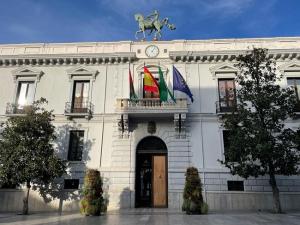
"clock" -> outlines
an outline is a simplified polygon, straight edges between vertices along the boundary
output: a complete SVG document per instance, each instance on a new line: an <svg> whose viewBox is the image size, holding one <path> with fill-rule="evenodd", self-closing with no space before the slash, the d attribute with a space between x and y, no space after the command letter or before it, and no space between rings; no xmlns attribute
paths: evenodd
<svg viewBox="0 0 300 225"><path fill-rule="evenodd" d="M152 45L148 46L145 50L145 54L149 57L153 58L158 56L159 52L159 48L158 47L154 45Z"/></svg>

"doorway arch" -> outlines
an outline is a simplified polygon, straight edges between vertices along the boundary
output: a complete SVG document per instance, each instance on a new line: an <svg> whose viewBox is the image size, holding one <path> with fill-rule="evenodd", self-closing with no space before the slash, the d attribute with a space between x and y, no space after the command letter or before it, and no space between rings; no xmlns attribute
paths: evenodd
<svg viewBox="0 0 300 225"><path fill-rule="evenodd" d="M155 136L149 136L142 139L138 144L136 150L136 159L135 200L135 207L167 207L168 197L168 189L167 176L168 172L167 159L167 147L163 140Z"/></svg>

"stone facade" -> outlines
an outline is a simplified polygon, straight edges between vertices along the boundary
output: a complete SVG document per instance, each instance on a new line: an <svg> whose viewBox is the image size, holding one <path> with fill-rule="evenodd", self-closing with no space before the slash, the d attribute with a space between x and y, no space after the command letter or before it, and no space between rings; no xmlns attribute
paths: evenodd
<svg viewBox="0 0 300 225"><path fill-rule="evenodd" d="M279 85L286 86L288 77L300 78L300 38L286 38L236 39L204 40L183 40L148 42L132 42L128 41L100 43L26 44L0 45L0 123L5 121L9 116L17 116L12 107L16 103L21 81L30 81L34 84L33 95L35 100L44 97L49 101L47 108L54 110L55 118L54 122L58 133L57 147L60 157L67 159L69 148L70 130L84 130L84 148L81 161L69 161L69 174L65 178L79 179L82 186L85 168L99 169L104 177L106 191L109 198L109 209L128 208L135 207L136 155L137 144L144 138L151 135L158 137L166 144L168 153L168 208L181 208L186 167L193 166L198 168L203 183L204 195L211 209L221 210L228 209L268 209L272 207L271 191L267 177L244 180L244 191L228 191L228 181L243 181L241 177L233 176L217 161L224 158L224 143L222 129L216 104L219 100L218 87L218 79L233 78L237 71L234 66L236 56L245 52L254 46L268 48L270 56L276 60L279 69L285 76ZM172 88L172 65L176 67L185 78L196 100L192 104L183 93L175 92L175 96L178 100L176 104L151 105L143 99L143 68L144 64L154 72L161 66L168 86ZM277 176L278 182L284 209L300 209L300 180L298 176L285 177ZM88 99L89 103L88 110L83 112L70 111L67 104L72 102L75 81L87 80L89 84ZM77 199L61 199L45 205L35 193L31 201L31 210L73 210L77 208ZM0 211L11 211L18 210L22 201L22 190L2 190L0 192ZM143 107L128 104L129 92L129 68L132 73L135 89ZM159 55L154 58L148 58L144 51L150 44L159 47ZM295 129L299 127L299 120L289 120L286 125ZM149 133L148 128L149 121L154 121L156 126L155 133ZM181 116L180 132L178 128L179 115Z"/></svg>

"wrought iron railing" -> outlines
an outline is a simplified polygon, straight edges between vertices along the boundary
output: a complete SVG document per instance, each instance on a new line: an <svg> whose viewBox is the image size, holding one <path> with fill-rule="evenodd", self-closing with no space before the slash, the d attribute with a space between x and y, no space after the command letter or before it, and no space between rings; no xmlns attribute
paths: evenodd
<svg viewBox="0 0 300 225"><path fill-rule="evenodd" d="M26 114L26 111L30 109L33 106L29 105L22 105L14 103L7 103L6 108L6 115L21 115Z"/></svg>
<svg viewBox="0 0 300 225"><path fill-rule="evenodd" d="M234 99L232 100L227 100L217 101L216 104L216 111L217 115L218 113L222 113L233 112L235 110L236 106L236 100Z"/></svg>
<svg viewBox="0 0 300 225"><path fill-rule="evenodd" d="M94 108L92 103L88 101L84 101L82 102L66 102L65 107L65 114L87 114L91 115L93 112L93 108Z"/></svg>
<svg viewBox="0 0 300 225"><path fill-rule="evenodd" d="M172 101L172 100L165 102L160 101L160 99L147 98L141 99L132 100L124 98L125 99L117 99L117 110L145 110L154 110L158 109L165 110L180 109L187 110L187 99L185 98L180 98L176 99L176 102Z"/></svg>

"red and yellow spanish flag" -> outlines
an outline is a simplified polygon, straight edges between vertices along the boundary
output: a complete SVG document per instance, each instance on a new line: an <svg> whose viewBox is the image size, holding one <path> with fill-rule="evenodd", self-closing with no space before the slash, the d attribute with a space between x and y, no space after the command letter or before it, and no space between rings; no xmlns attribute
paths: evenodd
<svg viewBox="0 0 300 225"><path fill-rule="evenodd" d="M159 86L157 81L156 80L147 68L148 67L144 66L144 91L147 91L155 93L159 93Z"/></svg>

